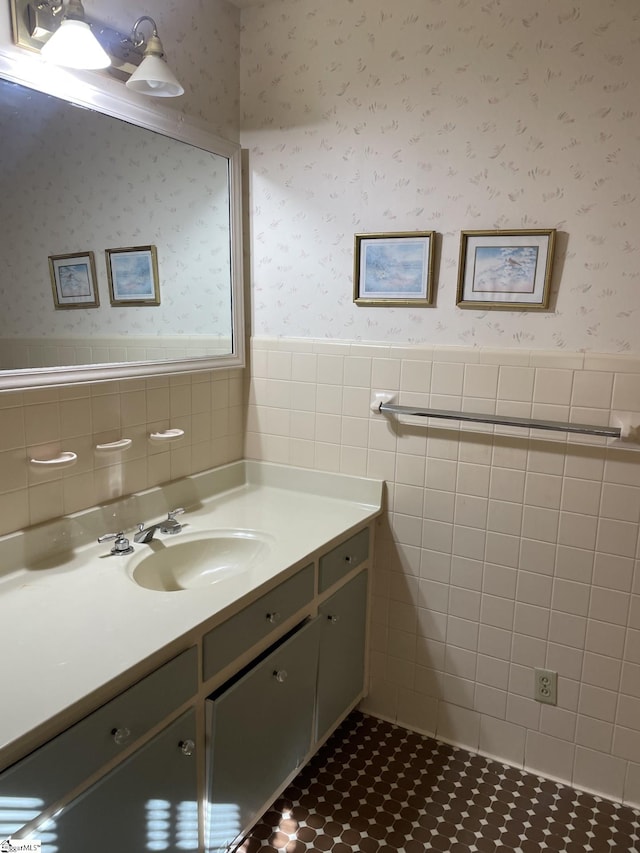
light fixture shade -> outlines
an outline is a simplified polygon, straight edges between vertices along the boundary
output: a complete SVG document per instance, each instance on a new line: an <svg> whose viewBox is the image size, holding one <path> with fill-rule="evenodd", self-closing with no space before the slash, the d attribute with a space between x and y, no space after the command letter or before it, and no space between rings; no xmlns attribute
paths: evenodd
<svg viewBox="0 0 640 853"><path fill-rule="evenodd" d="M146 55L142 62L126 82L126 86L135 92L155 97L176 97L185 93L183 88L165 61L157 55Z"/></svg>
<svg viewBox="0 0 640 853"><path fill-rule="evenodd" d="M86 22L74 19L63 19L59 27L41 49L41 54L47 61L60 66L77 69L91 70L106 68L111 64L111 60L94 35Z"/></svg>

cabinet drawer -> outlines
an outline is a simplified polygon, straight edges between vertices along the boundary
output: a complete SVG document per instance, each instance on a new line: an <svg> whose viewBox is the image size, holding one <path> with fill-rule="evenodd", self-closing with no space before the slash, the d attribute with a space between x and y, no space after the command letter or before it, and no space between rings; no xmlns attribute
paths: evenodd
<svg viewBox="0 0 640 853"><path fill-rule="evenodd" d="M312 600L314 592L313 566L309 565L244 609L205 635L203 642L203 674L205 680L215 675L226 666L264 638L280 624Z"/></svg>
<svg viewBox="0 0 640 853"><path fill-rule="evenodd" d="M319 588L321 592L327 589L354 568L362 563L367 559L369 551L369 529L365 528L320 558L319 567Z"/></svg>
<svg viewBox="0 0 640 853"><path fill-rule="evenodd" d="M0 775L0 798L16 799L16 806L29 801L30 814L25 813L21 825L27 822L79 784L197 692L197 649L193 647L182 653L70 728L11 767ZM10 831L17 831L17 826Z"/></svg>

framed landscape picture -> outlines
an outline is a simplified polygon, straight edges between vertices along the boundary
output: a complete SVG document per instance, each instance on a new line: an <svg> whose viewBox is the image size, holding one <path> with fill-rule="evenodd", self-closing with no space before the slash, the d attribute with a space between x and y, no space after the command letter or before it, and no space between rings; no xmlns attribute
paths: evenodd
<svg viewBox="0 0 640 853"><path fill-rule="evenodd" d="M93 252L57 255L49 256L49 265L53 295L55 309L72 309L98 307L100 302L96 285L96 276L95 261Z"/></svg>
<svg viewBox="0 0 640 853"><path fill-rule="evenodd" d="M160 305L160 298L157 257L156 247L152 245L139 247L106 249L107 268L111 305L116 306L128 305L133 306Z"/></svg>
<svg viewBox="0 0 640 853"><path fill-rule="evenodd" d="M463 308L487 308L513 310L546 310L549 304L551 276L555 243L555 229L541 230L488 231L462 231L461 238L457 298L457 306Z"/></svg>
<svg viewBox="0 0 640 853"><path fill-rule="evenodd" d="M403 306L412 305L431 306L433 302L434 231L424 232L412 232L356 234L354 254L354 301L357 305L372 306Z"/></svg>

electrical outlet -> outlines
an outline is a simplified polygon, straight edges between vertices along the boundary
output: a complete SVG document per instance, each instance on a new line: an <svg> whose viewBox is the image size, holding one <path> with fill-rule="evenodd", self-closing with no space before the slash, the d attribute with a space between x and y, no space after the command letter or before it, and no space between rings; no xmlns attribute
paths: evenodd
<svg viewBox="0 0 640 853"><path fill-rule="evenodd" d="M534 694L533 698L537 701L548 704L557 705L557 672L553 671L535 668L534 671Z"/></svg>

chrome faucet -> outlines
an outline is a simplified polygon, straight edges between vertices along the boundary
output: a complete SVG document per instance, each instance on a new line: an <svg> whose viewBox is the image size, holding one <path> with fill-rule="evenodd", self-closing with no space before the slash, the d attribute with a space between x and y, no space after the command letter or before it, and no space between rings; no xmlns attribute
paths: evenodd
<svg viewBox="0 0 640 853"><path fill-rule="evenodd" d="M185 512L184 508L180 507L168 513L167 519L149 526L145 528L144 523L138 523L138 530L134 535L134 542L140 544L148 543L153 540L155 532L158 530L162 533L172 535L179 533L182 529L182 525L174 517Z"/></svg>

